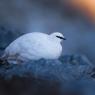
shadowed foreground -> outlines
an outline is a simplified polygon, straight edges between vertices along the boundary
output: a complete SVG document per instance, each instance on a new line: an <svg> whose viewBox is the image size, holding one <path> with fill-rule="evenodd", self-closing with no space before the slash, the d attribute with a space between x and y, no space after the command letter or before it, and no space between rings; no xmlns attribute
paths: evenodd
<svg viewBox="0 0 95 95"><path fill-rule="evenodd" d="M94 71L93 66L84 56L72 55L67 55L60 58L58 59L60 60L46 60L42 59L38 61L31 61L25 64L1 64L0 67L0 95L94 95L95 93L94 89L95 85L94 80Z"/></svg>

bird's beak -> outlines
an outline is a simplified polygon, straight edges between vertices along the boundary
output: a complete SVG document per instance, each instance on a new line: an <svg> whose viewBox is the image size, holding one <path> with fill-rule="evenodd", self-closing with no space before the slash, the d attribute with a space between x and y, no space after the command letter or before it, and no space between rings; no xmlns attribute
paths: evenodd
<svg viewBox="0 0 95 95"><path fill-rule="evenodd" d="M63 40L66 40L66 38L63 38Z"/></svg>

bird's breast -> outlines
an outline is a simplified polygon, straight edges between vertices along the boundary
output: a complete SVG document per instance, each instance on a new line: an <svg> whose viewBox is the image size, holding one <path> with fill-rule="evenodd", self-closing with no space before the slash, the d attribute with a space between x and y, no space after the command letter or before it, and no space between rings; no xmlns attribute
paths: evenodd
<svg viewBox="0 0 95 95"><path fill-rule="evenodd" d="M45 56L49 59L55 59L59 57L61 55L62 51L62 46L59 44L50 44L50 46L49 44L47 48L46 46L45 52Z"/></svg>

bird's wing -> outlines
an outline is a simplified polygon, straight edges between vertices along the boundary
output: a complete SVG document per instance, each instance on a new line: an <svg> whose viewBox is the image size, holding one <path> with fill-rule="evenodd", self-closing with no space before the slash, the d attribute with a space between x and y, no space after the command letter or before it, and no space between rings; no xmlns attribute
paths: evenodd
<svg viewBox="0 0 95 95"><path fill-rule="evenodd" d="M37 36L33 36L26 38L28 39L24 39L22 43L19 44L21 48L22 54L26 56L28 56L28 55L32 58L34 59L34 57L41 57L41 53L43 56L44 54L45 53L47 48L47 44L49 43L47 36L42 36L44 35L39 36L35 35Z"/></svg>

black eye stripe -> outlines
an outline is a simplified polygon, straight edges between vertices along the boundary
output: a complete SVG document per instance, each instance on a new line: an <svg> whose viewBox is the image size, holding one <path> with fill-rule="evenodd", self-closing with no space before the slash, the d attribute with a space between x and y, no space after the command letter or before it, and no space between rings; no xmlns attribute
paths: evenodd
<svg viewBox="0 0 95 95"><path fill-rule="evenodd" d="M59 36L56 36L56 37L61 39L65 40L67 39Z"/></svg>
<svg viewBox="0 0 95 95"><path fill-rule="evenodd" d="M57 36L56 35L57 38L64 39L63 37Z"/></svg>

